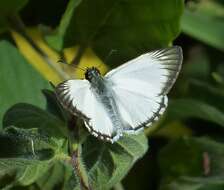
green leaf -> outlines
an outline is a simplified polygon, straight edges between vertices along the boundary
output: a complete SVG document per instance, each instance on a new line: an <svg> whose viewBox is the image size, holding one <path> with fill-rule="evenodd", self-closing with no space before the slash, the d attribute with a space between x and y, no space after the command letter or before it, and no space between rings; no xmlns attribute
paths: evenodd
<svg viewBox="0 0 224 190"><path fill-rule="evenodd" d="M163 179L161 185L161 190L189 190L187 189L197 190L222 189L224 185L223 170L224 145L221 143L204 137L198 138L193 137L191 138L182 138L170 143L163 148L160 152L159 157L159 162Z"/></svg>
<svg viewBox="0 0 224 190"><path fill-rule="evenodd" d="M76 8L82 1L83 0L72 0L70 1L69 2L66 11L63 16L60 22L60 24L57 30L54 34L47 36L46 35L46 40L47 40L49 44L57 50L62 50L62 49L64 46L64 39L66 35L67 29L68 31L71 24L74 12Z"/></svg>
<svg viewBox="0 0 224 190"><path fill-rule="evenodd" d="M96 139L95 137L89 136L82 146L82 153L80 165L85 171L88 178L90 186L94 189L101 190L111 189L114 185L121 181L137 160L142 157L147 150L147 140L144 134L138 135L126 136L120 140L116 144L105 143ZM58 163L58 164L53 166L44 177L37 182L40 186L50 190L55 188L56 186L66 190L71 190L73 186L73 188L80 189L79 185L77 182L77 174L74 176L70 165L70 169L63 164ZM50 176L48 177L46 181L46 176Z"/></svg>
<svg viewBox="0 0 224 190"><path fill-rule="evenodd" d="M189 83L188 92L187 96L193 99L196 99L204 102L215 107L221 111L224 112L224 105L219 102L224 102L224 88L221 88L217 86L210 84L210 83L198 80L189 80Z"/></svg>
<svg viewBox="0 0 224 190"><path fill-rule="evenodd" d="M13 13L17 12L22 9L25 5L26 4L28 3L28 0L8 0L6 1L1 1L0 4L0 14L3 15L9 15Z"/></svg>
<svg viewBox="0 0 224 190"><path fill-rule="evenodd" d="M60 50L65 47L76 45L83 47L91 46L101 58L105 58L111 50L117 50L118 60L119 60L118 64L125 59L135 56L150 49L166 46L172 42L176 38L180 31L179 27L180 17L183 11L184 4L182 0L178 1L174 0L161 1L155 0L133 0L129 1L123 0L110 0L106 1L102 0L90 1L92 0L71 0L57 30L57 33L46 37L47 40L55 49Z"/></svg>
<svg viewBox="0 0 224 190"><path fill-rule="evenodd" d="M194 47L196 48L192 48L189 54L188 59L185 60L186 62L182 69L182 73L185 80L189 80L189 78L191 78L203 80L208 80L211 75L211 71L210 60L208 54L204 49L199 47Z"/></svg>
<svg viewBox="0 0 224 190"><path fill-rule="evenodd" d="M0 98L0 121L2 121L3 114L9 107L16 103L20 102L24 102L31 103L40 107L44 107L45 103L42 98L40 90L49 86L47 81L44 79L42 77L37 71L32 68L18 51L15 47L14 47L8 42L4 41L0 41L0 79L1 83L0 88L1 95Z"/></svg>
<svg viewBox="0 0 224 190"><path fill-rule="evenodd" d="M42 91L45 97L47 102L47 106L46 107L47 111L51 113L62 120L63 121L64 121L69 118L68 117L65 112L65 111L61 105L58 101L56 96L54 92L53 91L44 89L43 91Z"/></svg>
<svg viewBox="0 0 224 190"><path fill-rule="evenodd" d="M83 145L83 150L82 157L84 165L83 167L86 168L87 175L90 183L93 189L105 190L111 188L121 180L127 173L136 161L146 152L147 148L147 141L143 133L139 135L126 136L122 139L113 145L109 143L104 143L91 136L89 136ZM70 190L74 188L79 189L79 185L77 182L77 175L73 175L72 167L67 165L63 162L55 162L50 164L46 167L48 171L42 170L40 178L35 178L36 182L40 188L51 190L57 187L61 189ZM22 182L28 184L29 180L25 178L30 178L34 179L33 172L32 175L28 171L37 172L40 170L43 163L40 163L40 165L31 165L26 171L26 177L21 180ZM7 169L9 169L8 163L6 163ZM13 162L17 163L17 160L13 160ZM22 169L22 174L24 171Z"/></svg>
<svg viewBox="0 0 224 190"><path fill-rule="evenodd" d="M216 72L215 70L212 74L212 77L217 84L221 87L224 88L224 66L223 64L219 64L217 67Z"/></svg>
<svg viewBox="0 0 224 190"><path fill-rule="evenodd" d="M114 144L108 143L104 143L101 141L95 139L97 138L91 137L87 138L87 139L83 146L83 158L86 170L87 170L88 176L93 189L97 189L102 190L111 188L121 180L127 173L138 159L142 157L147 150L148 149L147 140L143 132L138 135L133 135L125 136L118 141L118 142Z"/></svg>
<svg viewBox="0 0 224 190"><path fill-rule="evenodd" d="M75 175L72 174L74 173L72 169L69 165L62 162L57 162L53 165L52 165L50 169L40 178L38 180L36 183L39 188L42 189L52 190L57 188L58 189L69 190L73 190L75 186L76 188L78 185L78 183Z"/></svg>
<svg viewBox="0 0 224 190"><path fill-rule="evenodd" d="M167 122L175 120L183 120L191 118L198 118L207 121L213 122L223 127L224 127L224 113L220 111L220 110L213 106L208 104L201 101L190 99L175 99L177 100L173 100L169 103L169 107L168 107L166 120L163 122Z"/></svg>
<svg viewBox="0 0 224 190"><path fill-rule="evenodd" d="M6 30L4 29L7 29L8 22L7 17L17 13L19 11L28 3L28 0L3 0L1 1L0 2L0 33L4 31Z"/></svg>
<svg viewBox="0 0 224 190"><path fill-rule="evenodd" d="M82 155L80 159L80 165L85 171L88 178L90 186L94 189L101 190L111 189L114 185L121 181L137 160L144 155L147 150L147 140L144 134L136 135L126 136L120 140L115 144L105 143L96 139L95 137L89 136L82 146ZM58 163L58 164L53 166L46 174L50 178L43 177L37 182L40 187L44 187L44 189L52 189L56 186L66 190L70 190L75 187L75 188L79 189L79 185L77 182L77 175L72 175L71 165L69 170L66 165Z"/></svg>
<svg viewBox="0 0 224 190"><path fill-rule="evenodd" d="M55 116L35 106L28 104L22 103L20 103L13 106L8 110L4 116L3 121L3 127L6 127L12 125L22 128L28 129L31 128L36 128L40 130L40 132L44 133L50 136L58 138L64 138L68 136L68 132L65 123Z"/></svg>
<svg viewBox="0 0 224 190"><path fill-rule="evenodd" d="M52 148L49 143L48 140L49 140L46 136L40 135L36 129L27 129L29 130L14 128L16 127L7 127L6 129L1 132L1 147L3 147L3 149L0 154L1 158L5 157L6 158L31 158L35 156L36 157L41 160L41 154L37 157L34 152L38 152L38 148L42 148L44 145L45 149L47 144L48 145L48 149ZM34 142L36 145L38 141L38 147L35 147L35 151L34 148ZM49 154L50 155L53 153Z"/></svg>
<svg viewBox="0 0 224 190"><path fill-rule="evenodd" d="M211 67L210 60L208 54L209 53L204 50L206 49L196 46L190 49L187 58L185 55L185 63L182 68L180 76L177 81L175 85L175 91L171 91L175 93L176 96L184 97L182 96L189 97L188 96L191 92L189 88L191 80L195 80L205 81L209 82L211 78Z"/></svg>
<svg viewBox="0 0 224 190"><path fill-rule="evenodd" d="M88 178L90 183L95 189L109 189L119 182L127 173L136 161L141 157L142 157L147 150L147 140L144 133L137 135L124 136L116 143L112 144L101 141L91 135L88 136L82 145L82 152L80 160L81 169L83 167ZM66 123L54 115L29 104L17 104L8 110L8 111L4 117L4 127L8 128L9 125L15 125L20 128L23 128L25 135L27 130L35 127L38 133L44 135L50 139L54 146L55 158L51 163L44 175L57 175L61 172L61 178L64 178L64 182L55 178L51 178L46 182L42 177L36 181L42 188L43 185L47 189L52 189L57 185L66 189L70 190L72 185L79 188L76 175L74 176L71 165L67 166L63 163L59 166L55 166L57 165L56 161L63 161L64 158L71 159L68 154L68 150L65 145L66 137L68 133L67 131L65 136L62 129L66 126ZM54 96L48 96L48 103L55 106L56 100ZM34 139L31 135L29 139ZM47 95L51 94L49 90ZM63 172L60 170L66 170Z"/></svg>
<svg viewBox="0 0 224 190"><path fill-rule="evenodd" d="M14 127L8 127L2 131L1 130L0 137L0 145L1 149L0 158L0 171L1 175L6 174L10 171L15 171L14 178L15 178L11 185L28 185L34 182L48 170L51 165L53 160L58 156L58 148L59 150L58 144L53 143L52 139L39 133L37 129L21 129Z"/></svg>
<svg viewBox="0 0 224 190"><path fill-rule="evenodd" d="M194 7L185 9L181 24L183 32L189 35L210 45L221 50L224 50L224 14L223 15L224 10L224 6L214 1L201 1L201 3L195 5Z"/></svg>
<svg viewBox="0 0 224 190"><path fill-rule="evenodd" d="M174 181L170 182L172 183L162 185L160 188L160 190L222 190L224 186L223 182L224 178L222 177L208 177L210 178L204 177L187 177L183 176Z"/></svg>

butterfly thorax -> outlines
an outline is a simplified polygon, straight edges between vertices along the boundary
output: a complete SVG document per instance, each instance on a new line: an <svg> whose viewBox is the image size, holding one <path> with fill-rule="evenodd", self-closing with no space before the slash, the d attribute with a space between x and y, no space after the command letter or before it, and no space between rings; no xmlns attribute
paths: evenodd
<svg viewBox="0 0 224 190"><path fill-rule="evenodd" d="M93 68L88 68L85 73L85 78L90 82L91 86L92 89L99 95L104 95L102 94L106 93L106 86L103 78L100 73L100 71L95 67L91 67Z"/></svg>

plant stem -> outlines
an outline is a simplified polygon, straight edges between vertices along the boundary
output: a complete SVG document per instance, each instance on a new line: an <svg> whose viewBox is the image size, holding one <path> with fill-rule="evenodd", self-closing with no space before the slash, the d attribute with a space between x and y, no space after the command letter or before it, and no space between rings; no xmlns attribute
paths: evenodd
<svg viewBox="0 0 224 190"><path fill-rule="evenodd" d="M75 175L79 178L81 190L92 190L91 186L89 185L88 178L86 174L85 168L82 161L82 149L81 134L79 128L79 127L77 124L77 119L75 116L71 116L71 117L68 123L68 127L71 133L70 138L70 148L71 160L71 164L74 170Z"/></svg>
<svg viewBox="0 0 224 190"><path fill-rule="evenodd" d="M79 159L81 155L80 156L81 149L80 151L80 147L78 147L77 150L76 150L72 153L72 157L71 161L73 168L76 172L76 175L78 175L80 182L80 186L81 190L91 190L91 189L87 183L86 185L86 181L82 173L82 171L80 167L81 165L80 161L79 160L81 159Z"/></svg>
<svg viewBox="0 0 224 190"><path fill-rule="evenodd" d="M38 47L31 37L27 34L26 29L24 24L18 15L14 15L8 18L8 19L11 25L12 30L13 29L25 38L34 49L38 53L39 53L49 66L57 73L58 73L63 80L66 80L70 78L68 74L67 74L57 65L53 62L43 50Z"/></svg>

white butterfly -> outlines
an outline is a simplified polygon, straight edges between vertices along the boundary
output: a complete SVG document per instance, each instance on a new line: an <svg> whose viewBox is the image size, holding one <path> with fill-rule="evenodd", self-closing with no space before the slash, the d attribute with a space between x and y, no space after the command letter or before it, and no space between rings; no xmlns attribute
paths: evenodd
<svg viewBox="0 0 224 190"><path fill-rule="evenodd" d="M175 81L181 68L182 60L182 51L181 47L175 46L174 47L157 50L142 55L122 65L102 76L97 68L93 67L86 70L84 80L68 80L60 84L56 88L56 94L61 104L69 110L72 114L80 116L83 120L90 133L99 138L113 143L119 139L123 133L136 133L145 127L151 125L154 121L158 120L159 116L165 111L168 102L166 94L169 92Z"/></svg>

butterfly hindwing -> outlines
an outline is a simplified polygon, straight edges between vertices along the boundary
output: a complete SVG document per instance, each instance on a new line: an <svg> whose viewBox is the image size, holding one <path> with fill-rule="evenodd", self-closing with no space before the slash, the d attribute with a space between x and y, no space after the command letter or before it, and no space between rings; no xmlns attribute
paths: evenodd
<svg viewBox="0 0 224 190"><path fill-rule="evenodd" d="M153 122L158 120L160 115L162 115L165 110L167 106L167 97L165 96L160 96L152 98L150 98L141 94L122 89L118 87L114 87L115 92L116 102L118 106L119 112L125 124L124 127L124 132L133 133L137 132L144 128L144 127L153 123Z"/></svg>

